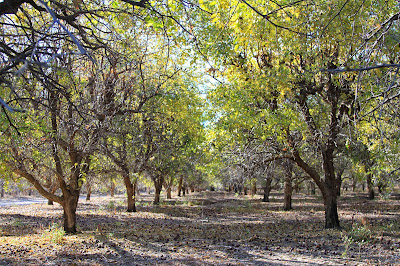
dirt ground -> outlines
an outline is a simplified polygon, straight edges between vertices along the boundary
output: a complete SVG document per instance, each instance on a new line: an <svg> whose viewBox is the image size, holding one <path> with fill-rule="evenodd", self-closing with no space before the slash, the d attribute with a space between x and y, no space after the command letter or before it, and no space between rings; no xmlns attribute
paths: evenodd
<svg viewBox="0 0 400 266"><path fill-rule="evenodd" d="M339 203L339 214L343 230L323 230L323 206L320 198L301 194L294 195L293 210L286 212L282 210L282 194L273 194L269 203L261 203L261 196L238 196L222 192L203 192L162 202L160 206L152 206L150 195L139 195L138 213L125 213L125 196L107 197L94 197L89 203L83 200L79 203L78 216L78 228L80 233L73 235L64 235L60 226L62 222L62 208L57 204L49 207L46 203L18 206L0 207L0 265L199 265L400 265L400 201L387 199L368 201L365 197L353 194L342 197Z"/></svg>

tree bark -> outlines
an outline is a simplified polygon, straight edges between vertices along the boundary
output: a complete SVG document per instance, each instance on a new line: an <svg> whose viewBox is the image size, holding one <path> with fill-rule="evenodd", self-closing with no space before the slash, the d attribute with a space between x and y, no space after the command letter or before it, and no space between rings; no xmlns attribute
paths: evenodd
<svg viewBox="0 0 400 266"><path fill-rule="evenodd" d="M86 201L90 201L92 191L92 187L89 183L88 181L86 184Z"/></svg>
<svg viewBox="0 0 400 266"><path fill-rule="evenodd" d="M316 191L315 182L311 180L310 183L310 193L311 195L315 195L316 193Z"/></svg>
<svg viewBox="0 0 400 266"><path fill-rule="evenodd" d="M56 192L58 188L57 184L53 184L50 189L50 193L55 194L55 192ZM53 201L50 199L48 199L48 205L53 205Z"/></svg>
<svg viewBox="0 0 400 266"><path fill-rule="evenodd" d="M325 209L325 228L334 228L339 229L341 228L339 222L337 208L337 191L335 181L335 177L333 169L333 152L327 151L322 151L324 173L325 175L325 180L322 180L318 173L311 167L303 161L296 149L293 154L296 164L304 170L315 182L321 191L323 197Z"/></svg>
<svg viewBox="0 0 400 266"><path fill-rule="evenodd" d="M186 194L186 185L187 184L183 183L182 188L182 196L185 196Z"/></svg>
<svg viewBox="0 0 400 266"><path fill-rule="evenodd" d="M160 202L160 195L162 190L162 186L164 182L164 177L162 175L158 175L158 176L154 178L155 194L153 203L154 205L158 205Z"/></svg>
<svg viewBox="0 0 400 266"><path fill-rule="evenodd" d="M112 180L111 179L110 186L110 196L113 197L115 196L115 191L116 185L114 181Z"/></svg>
<svg viewBox="0 0 400 266"><path fill-rule="evenodd" d="M167 189L167 199L172 199L172 189L170 185Z"/></svg>
<svg viewBox="0 0 400 266"><path fill-rule="evenodd" d="M332 228L340 229L341 227L339 223L337 207L337 196L338 198L337 190L338 192L337 186L337 182L334 170L333 155L333 149L329 148L322 151L323 163L325 178L322 194L324 199L325 209L325 229Z"/></svg>
<svg viewBox="0 0 400 266"><path fill-rule="evenodd" d="M136 212L136 208L135 203L136 199L135 198L136 180L133 185L132 182L131 183L129 172L124 171L123 178L127 193L127 212Z"/></svg>
<svg viewBox="0 0 400 266"><path fill-rule="evenodd" d="M161 190L157 185L155 188L155 194L153 204L155 205L159 205L160 201L160 196Z"/></svg>
<svg viewBox="0 0 400 266"><path fill-rule="evenodd" d="M179 177L178 190L178 196L181 197L181 194L183 182L183 177L181 176Z"/></svg>
<svg viewBox="0 0 400 266"><path fill-rule="evenodd" d="M69 193L65 193L64 196L63 206L64 214L64 231L67 233L76 233L76 211L79 198L79 191L69 191Z"/></svg>
<svg viewBox="0 0 400 266"><path fill-rule="evenodd" d="M263 188L264 191L263 200L261 201L265 202L269 202L269 198L270 192L272 188L271 186L272 180L271 178L267 178L266 181L266 182Z"/></svg>
<svg viewBox="0 0 400 266"><path fill-rule="evenodd" d="M356 190L357 183L357 179L355 175L353 173L351 177L352 179L352 191L355 192Z"/></svg>
<svg viewBox="0 0 400 266"><path fill-rule="evenodd" d="M292 184L292 179L293 163L290 161L288 159L286 163L285 161L285 180L284 199L284 210L287 211L291 210L292 208L292 193L293 189Z"/></svg>
<svg viewBox="0 0 400 266"><path fill-rule="evenodd" d="M336 178L335 183L337 191L337 195L340 196L341 196L342 179L343 171L344 173L344 168L339 170Z"/></svg>
<svg viewBox="0 0 400 266"><path fill-rule="evenodd" d="M368 198L369 200L373 200L375 197L375 193L373 188L372 175L373 174L368 173L366 177L367 186Z"/></svg>
<svg viewBox="0 0 400 266"><path fill-rule="evenodd" d="M254 180L252 184L252 188L251 193L254 197L257 193L257 184L255 180Z"/></svg>
<svg viewBox="0 0 400 266"><path fill-rule="evenodd" d="M337 196L333 194L328 194L324 196L325 216L325 229L334 228L340 229L341 227L339 221L337 207Z"/></svg>

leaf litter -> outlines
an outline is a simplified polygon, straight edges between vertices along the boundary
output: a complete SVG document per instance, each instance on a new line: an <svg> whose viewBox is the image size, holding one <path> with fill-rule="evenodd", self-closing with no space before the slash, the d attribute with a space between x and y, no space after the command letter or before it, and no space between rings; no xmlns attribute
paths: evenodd
<svg viewBox="0 0 400 266"><path fill-rule="evenodd" d="M141 195L136 213L124 213L124 197L93 197L90 202L81 201L78 208L78 225L79 233L75 235L64 235L61 230L62 218L62 208L58 205L35 204L0 208L0 265L108 265L112 264L131 265L329 265L400 265L400 202L395 200L380 200L368 201L361 197L351 194L342 198L339 203L339 213L343 230L323 230L323 206L314 198L308 195L298 194L293 198L293 211L282 211L282 194L275 194L270 202L264 203L259 196L238 196L221 192L202 192L171 200L164 200L160 206L152 206L150 195ZM360 219L368 219L368 225L363 225Z"/></svg>

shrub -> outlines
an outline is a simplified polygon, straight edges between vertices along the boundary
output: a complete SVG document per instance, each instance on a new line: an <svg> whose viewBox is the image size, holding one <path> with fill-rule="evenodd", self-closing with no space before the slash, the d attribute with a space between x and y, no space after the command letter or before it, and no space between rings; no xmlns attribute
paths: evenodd
<svg viewBox="0 0 400 266"><path fill-rule="evenodd" d="M64 229L59 225L56 223L52 223L49 227L49 229L45 231L42 235L42 238L45 238L49 240L53 243L61 244L62 243L64 239L65 233Z"/></svg>

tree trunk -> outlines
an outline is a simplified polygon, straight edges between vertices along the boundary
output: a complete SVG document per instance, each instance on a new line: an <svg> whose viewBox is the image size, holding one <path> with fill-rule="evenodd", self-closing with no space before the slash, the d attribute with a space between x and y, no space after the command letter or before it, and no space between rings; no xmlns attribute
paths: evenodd
<svg viewBox="0 0 400 266"><path fill-rule="evenodd" d="M323 166L325 177L325 179L322 191L321 191L323 195L325 208L325 228L332 228L339 229L341 228L339 222L337 207L337 184L336 177L334 172L333 155L333 149L328 149L322 152L323 162Z"/></svg>
<svg viewBox="0 0 400 266"><path fill-rule="evenodd" d="M178 190L178 196L181 197L181 194L183 182L183 177L181 176L179 177Z"/></svg>
<svg viewBox="0 0 400 266"><path fill-rule="evenodd" d="M2 197L3 199L4 195L4 185L2 181L0 184L0 197Z"/></svg>
<svg viewBox="0 0 400 266"><path fill-rule="evenodd" d="M263 199L262 201L265 202L269 202L269 198L270 192L272 188L271 186L272 180L271 178L267 178L266 181L265 186L263 188L264 192Z"/></svg>
<svg viewBox="0 0 400 266"><path fill-rule="evenodd" d="M352 176L352 191L355 192L356 191L357 179L353 174Z"/></svg>
<svg viewBox="0 0 400 266"><path fill-rule="evenodd" d="M367 186L368 198L369 200L373 200L375 197L375 193L373 188L372 175L373 174L368 173L366 178L367 180Z"/></svg>
<svg viewBox="0 0 400 266"><path fill-rule="evenodd" d="M170 185L167 189L167 199L172 199L172 189Z"/></svg>
<svg viewBox="0 0 400 266"><path fill-rule="evenodd" d="M185 196L186 194L186 184L183 184L182 187L182 196Z"/></svg>
<svg viewBox="0 0 400 266"><path fill-rule="evenodd" d="M130 179L129 172L125 172L123 175L124 183L126 188L127 194L127 212L136 212L135 199L136 179L133 185Z"/></svg>
<svg viewBox="0 0 400 266"><path fill-rule="evenodd" d="M341 192L342 180L340 176L340 179L335 180L337 181L336 184L337 195L340 196L341 196Z"/></svg>
<svg viewBox="0 0 400 266"><path fill-rule="evenodd" d="M90 201L92 190L92 186L88 183L86 183L86 191L87 189L86 194L86 201Z"/></svg>
<svg viewBox="0 0 400 266"><path fill-rule="evenodd" d="M244 190L243 188L244 192L244 195L248 195L248 190L247 186L244 186Z"/></svg>
<svg viewBox="0 0 400 266"><path fill-rule="evenodd" d="M324 196L325 216L325 228L327 229L332 228L341 229L338 216L337 205L337 199L336 195L333 195L329 194Z"/></svg>
<svg viewBox="0 0 400 266"><path fill-rule="evenodd" d="M110 186L110 196L113 197L115 196L115 191L116 185L114 181L112 180L111 179Z"/></svg>
<svg viewBox="0 0 400 266"><path fill-rule="evenodd" d="M55 194L56 190L57 192L58 186L54 184L53 184L50 189L50 192L53 194ZM53 201L49 199L48 198L48 203L46 204L50 205L53 205Z"/></svg>
<svg viewBox="0 0 400 266"><path fill-rule="evenodd" d="M70 191L69 193L65 193L64 196L63 208L64 214L63 219L64 217L64 231L67 233L76 233L76 211L79 198L79 191Z"/></svg>
<svg viewBox="0 0 400 266"><path fill-rule="evenodd" d="M338 172L337 176L335 181L336 181L335 183L337 191L337 196L341 196L341 191L342 181L342 177L344 170L345 169L340 169Z"/></svg>
<svg viewBox="0 0 400 266"><path fill-rule="evenodd" d="M316 193L316 189L315 182L311 180L310 183L310 193L311 195L315 195Z"/></svg>
<svg viewBox="0 0 400 266"><path fill-rule="evenodd" d="M257 193L257 185L256 181L254 181L253 180L251 193L254 197Z"/></svg>
<svg viewBox="0 0 400 266"><path fill-rule="evenodd" d="M325 210L325 228L332 228L339 229L341 228L339 222L337 208L337 189L336 189L333 160L333 149L329 149L322 151L323 167L325 176L325 180L322 180L317 171L313 168L303 161L298 152L299 151L294 151L294 159L297 165L303 169L315 182L321 191L324 200Z"/></svg>
<svg viewBox="0 0 400 266"><path fill-rule="evenodd" d="M164 178L162 176L158 176L154 179L155 193L153 204L156 205L158 205L160 202L160 196L162 189L162 185L164 182Z"/></svg>
<svg viewBox="0 0 400 266"><path fill-rule="evenodd" d="M155 189L155 194L153 203L154 205L158 205L160 202L160 196L161 190L160 188L156 186Z"/></svg>
<svg viewBox="0 0 400 266"><path fill-rule="evenodd" d="M291 161L287 160L287 162L285 162L285 180L284 199L284 210L287 211L291 210L292 208L292 193L293 189L292 184L292 175L293 165Z"/></svg>

